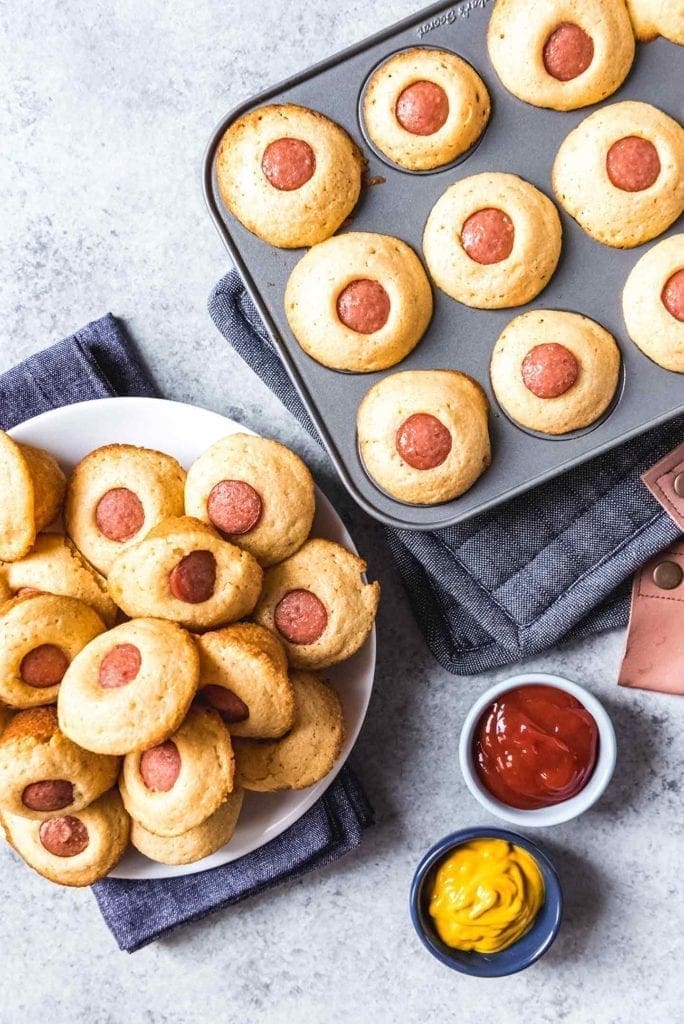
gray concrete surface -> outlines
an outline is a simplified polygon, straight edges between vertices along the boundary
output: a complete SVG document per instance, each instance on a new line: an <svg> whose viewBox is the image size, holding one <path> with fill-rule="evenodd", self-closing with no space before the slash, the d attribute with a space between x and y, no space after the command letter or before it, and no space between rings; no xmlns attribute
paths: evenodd
<svg viewBox="0 0 684 1024"><path fill-rule="evenodd" d="M227 1024L446 1022L465 1024L628 1024L644 1020L681 1022L681 799L683 702L674 698L616 689L622 635L610 634L537 658L531 665L577 678L604 699L615 720L621 750L616 778L603 802L581 819L541 835L556 859L565 885L568 915L552 953L532 969L511 979L486 982L456 976L430 958L416 940L407 915L407 893L414 865L427 847L448 830L489 820L469 796L458 772L456 749L460 723L474 697L501 672L470 679L447 676L425 650L387 557L369 527L356 527L357 540L385 588L379 623L380 654L374 699L353 759L377 810L377 824L357 853L333 867L245 903L129 957L117 951L89 893L57 889L30 872L5 847L0 852L0 1022L8 1024L47 1019L53 1024L200 1024L219 1020ZM361 0L219 2L215 0L45 0L0 2L1 261L2 279L0 370L110 309L125 320L165 395L225 412L285 439L326 475L325 460L314 444L218 336L205 311L206 296L228 265L222 245L205 212L199 184L202 150L213 125L232 103L412 11L410 0L371 5Z"/></svg>

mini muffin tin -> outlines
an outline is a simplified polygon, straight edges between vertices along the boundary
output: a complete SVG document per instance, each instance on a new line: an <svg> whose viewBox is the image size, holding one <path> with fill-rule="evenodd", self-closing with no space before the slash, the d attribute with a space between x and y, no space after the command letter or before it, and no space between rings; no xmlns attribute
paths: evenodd
<svg viewBox="0 0 684 1024"><path fill-rule="evenodd" d="M290 273L306 250L277 250L248 232L225 208L217 188L214 163L219 143L228 125L248 111L268 103L292 102L320 111L344 127L359 144L368 160L367 182L379 182L365 187L347 230L395 235L409 243L422 259L422 232L430 210L449 184L461 177L488 171L507 171L520 175L555 200L550 180L553 160L564 137L597 107L564 112L535 108L516 99L502 87L488 57L485 34L494 0L464 0L430 7L240 105L223 119L211 138L204 161L204 191L210 212L301 398L309 412L348 491L370 515L392 527L425 530L449 526L476 515L684 411L684 377L659 367L638 350L626 333L621 310L621 292L631 268L655 240L630 251L607 248L589 238L561 208L563 248L558 268L545 290L526 306L492 311L475 310L459 304L434 287L435 315L422 341L404 361L389 370L367 374L341 373L319 365L302 351L288 327L282 297ZM356 409L369 388L386 374L405 370L455 368L472 376L484 386L491 404L492 465L465 495L438 506L409 506L390 497L372 482L359 459L356 434ZM537 307L583 312L612 332L622 350L623 376L616 400L601 420L587 429L556 438L535 434L516 426L496 403L489 381L489 358L499 334L514 316ZM470 62L486 83L492 100L492 117L478 145L453 164L435 171L414 173L399 169L368 146L360 120L360 99L370 73L390 55L414 45L448 49ZM677 119L679 115L676 84L681 76L681 49L659 38L637 46L636 60L625 84L606 103L635 98L653 104ZM678 232L677 224L658 238Z"/></svg>

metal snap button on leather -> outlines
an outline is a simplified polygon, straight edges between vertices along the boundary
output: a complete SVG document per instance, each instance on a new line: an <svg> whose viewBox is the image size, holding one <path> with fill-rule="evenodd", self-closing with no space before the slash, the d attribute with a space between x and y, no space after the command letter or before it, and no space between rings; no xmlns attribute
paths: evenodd
<svg viewBox="0 0 684 1024"><path fill-rule="evenodd" d="M677 562L666 560L659 563L654 569L652 575L653 582L659 588L665 590L672 590L678 587L684 577L684 572Z"/></svg>
<svg viewBox="0 0 684 1024"><path fill-rule="evenodd" d="M680 472L674 477L673 482L673 489L675 493L680 497L684 497L684 472Z"/></svg>

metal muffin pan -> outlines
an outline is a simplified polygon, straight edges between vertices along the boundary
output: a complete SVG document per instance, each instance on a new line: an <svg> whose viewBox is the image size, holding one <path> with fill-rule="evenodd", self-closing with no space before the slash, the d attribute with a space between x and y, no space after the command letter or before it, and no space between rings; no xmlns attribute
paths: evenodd
<svg viewBox="0 0 684 1024"><path fill-rule="evenodd" d="M297 390L319 432L343 482L358 504L377 519L392 527L425 530L445 527L469 518L535 486L684 411L684 377L653 364L628 338L622 317L621 296L627 274L653 241L631 250L614 250L591 240L562 209L563 245L560 263L548 286L532 303L519 307L493 311L474 310L458 303L433 286L435 314L424 338L405 360L389 370L367 374L340 373L321 366L303 352L291 332L284 313L283 294L290 273L306 250L277 250L248 232L224 207L216 184L215 157L219 142L230 123L249 110L270 103L292 102L320 111L344 127L359 144L368 160L368 180L381 176L386 181L364 189L347 230L395 235L410 244L422 259L422 233L429 211L450 183L465 176L486 171L507 171L520 175L554 199L550 170L561 142L596 106L564 113L532 107L516 99L502 87L489 60L485 37L493 0L463 0L459 3L434 5L249 100L230 112L217 127L204 156L204 194L213 218ZM455 368L475 377L485 388L491 404L492 465L468 492L455 500L436 506L407 505L392 498L373 484L359 459L356 434L356 409L369 388L387 374L405 370ZM489 358L498 335L515 316L534 307L581 312L602 324L617 339L623 358L623 387L609 413L593 427L558 438L534 434L515 425L496 404L489 381ZM359 120L359 100L371 70L396 51L418 45L451 50L470 62L486 83L492 99L492 118L479 144L454 165L431 172L404 172L379 157L366 143ZM675 118L680 114L677 83L681 80L681 49L660 39L638 46L633 68L625 84L602 105L630 98L650 102ZM660 238L678 231L676 224Z"/></svg>

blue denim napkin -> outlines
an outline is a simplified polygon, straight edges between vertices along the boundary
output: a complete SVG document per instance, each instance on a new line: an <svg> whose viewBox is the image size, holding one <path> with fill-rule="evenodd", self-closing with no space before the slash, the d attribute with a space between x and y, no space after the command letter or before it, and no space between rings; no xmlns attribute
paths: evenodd
<svg viewBox="0 0 684 1024"><path fill-rule="evenodd" d="M46 350L40 351L0 376L0 427L5 430L51 409L87 400L110 397L117 395L157 397L158 393L139 357L134 351L122 327L112 315L108 314Z"/></svg>
<svg viewBox="0 0 684 1024"><path fill-rule="evenodd" d="M359 845L364 829L374 822L372 808L351 769L346 765L321 799L290 828L262 848L230 864L204 872L168 879L144 881L105 879L92 887L101 911L120 948L131 952L170 932L185 922L198 920L208 914L338 859ZM157 391L119 322L111 314L90 324L54 346L32 356L0 377L0 425L4 430L52 408L86 400L120 395L157 396Z"/></svg>
<svg viewBox="0 0 684 1024"><path fill-rule="evenodd" d="M401 573L412 608L433 654L448 671L458 674L477 673L534 655L566 638L578 638L627 623L630 575L649 558L677 538L679 530L638 479L641 473L684 439L684 417L680 417L504 505L461 524L429 533L385 529L386 540ZM209 311L220 332L313 436L318 436L236 272L232 270L215 288L209 299Z"/></svg>
<svg viewBox="0 0 684 1024"><path fill-rule="evenodd" d="M359 845L365 829L373 823L373 811L353 771L346 764L321 799L287 830L264 846L229 864L199 873L168 879L141 881L106 879L92 887L100 909L120 948L132 952L171 932L183 924L201 919L208 915L287 881L296 879L312 870L331 864Z"/></svg>

